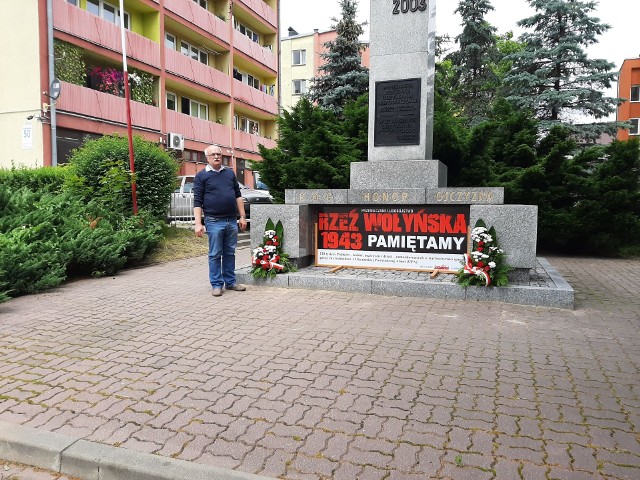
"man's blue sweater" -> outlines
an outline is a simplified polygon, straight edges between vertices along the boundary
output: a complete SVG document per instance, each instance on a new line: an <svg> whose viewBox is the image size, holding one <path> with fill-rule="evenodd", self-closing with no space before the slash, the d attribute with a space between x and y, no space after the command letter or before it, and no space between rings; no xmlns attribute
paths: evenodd
<svg viewBox="0 0 640 480"><path fill-rule="evenodd" d="M212 171L202 170L195 176L193 189L194 195L194 207L201 207L205 215L217 217L237 217L237 204L236 199L241 197L239 185L234 172L229 168L225 168L218 171Z"/></svg>

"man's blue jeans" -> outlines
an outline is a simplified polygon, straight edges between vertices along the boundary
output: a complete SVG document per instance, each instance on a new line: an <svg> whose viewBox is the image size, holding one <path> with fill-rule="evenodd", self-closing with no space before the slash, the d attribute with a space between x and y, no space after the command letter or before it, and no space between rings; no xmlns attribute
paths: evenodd
<svg viewBox="0 0 640 480"><path fill-rule="evenodd" d="M209 247L209 279L212 286L221 288L225 285L228 287L236 285L235 268L235 251L237 246L238 234L238 229L236 217L215 217L205 216L205 226L208 237Z"/></svg>

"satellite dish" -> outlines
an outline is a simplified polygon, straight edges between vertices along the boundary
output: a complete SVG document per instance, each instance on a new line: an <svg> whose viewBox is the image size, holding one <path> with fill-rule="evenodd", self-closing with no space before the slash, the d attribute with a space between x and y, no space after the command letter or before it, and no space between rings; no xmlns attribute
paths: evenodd
<svg viewBox="0 0 640 480"><path fill-rule="evenodd" d="M48 96L52 99L55 100L58 98L61 92L61 85L60 81L56 78L54 78L51 83L49 91L50 92Z"/></svg>

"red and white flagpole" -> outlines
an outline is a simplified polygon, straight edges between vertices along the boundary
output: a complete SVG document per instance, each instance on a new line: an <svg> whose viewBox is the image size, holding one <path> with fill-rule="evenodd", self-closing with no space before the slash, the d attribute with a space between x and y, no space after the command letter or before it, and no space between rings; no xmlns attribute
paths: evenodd
<svg viewBox="0 0 640 480"><path fill-rule="evenodd" d="M133 175L132 182L132 195L133 211L134 215L138 215L137 196L135 176L134 155L131 114L130 91L127 65L126 44L126 39L124 21L124 0L119 0L120 12L121 41L122 45L124 83L125 93L126 109L127 127L129 151L130 167L131 174Z"/></svg>

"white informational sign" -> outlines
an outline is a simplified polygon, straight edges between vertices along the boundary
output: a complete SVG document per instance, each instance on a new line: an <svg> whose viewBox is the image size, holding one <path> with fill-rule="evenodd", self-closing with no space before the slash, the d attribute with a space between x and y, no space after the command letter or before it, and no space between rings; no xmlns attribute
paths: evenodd
<svg viewBox="0 0 640 480"><path fill-rule="evenodd" d="M346 250L332 250L318 249L317 254L317 265L342 266L369 268L408 270L429 271L433 270L450 271L457 271L462 267L463 254L414 253L406 252L389 252Z"/></svg>
<svg viewBox="0 0 640 480"><path fill-rule="evenodd" d="M25 124L22 128L22 150L28 150L33 149L33 128L31 124Z"/></svg>

